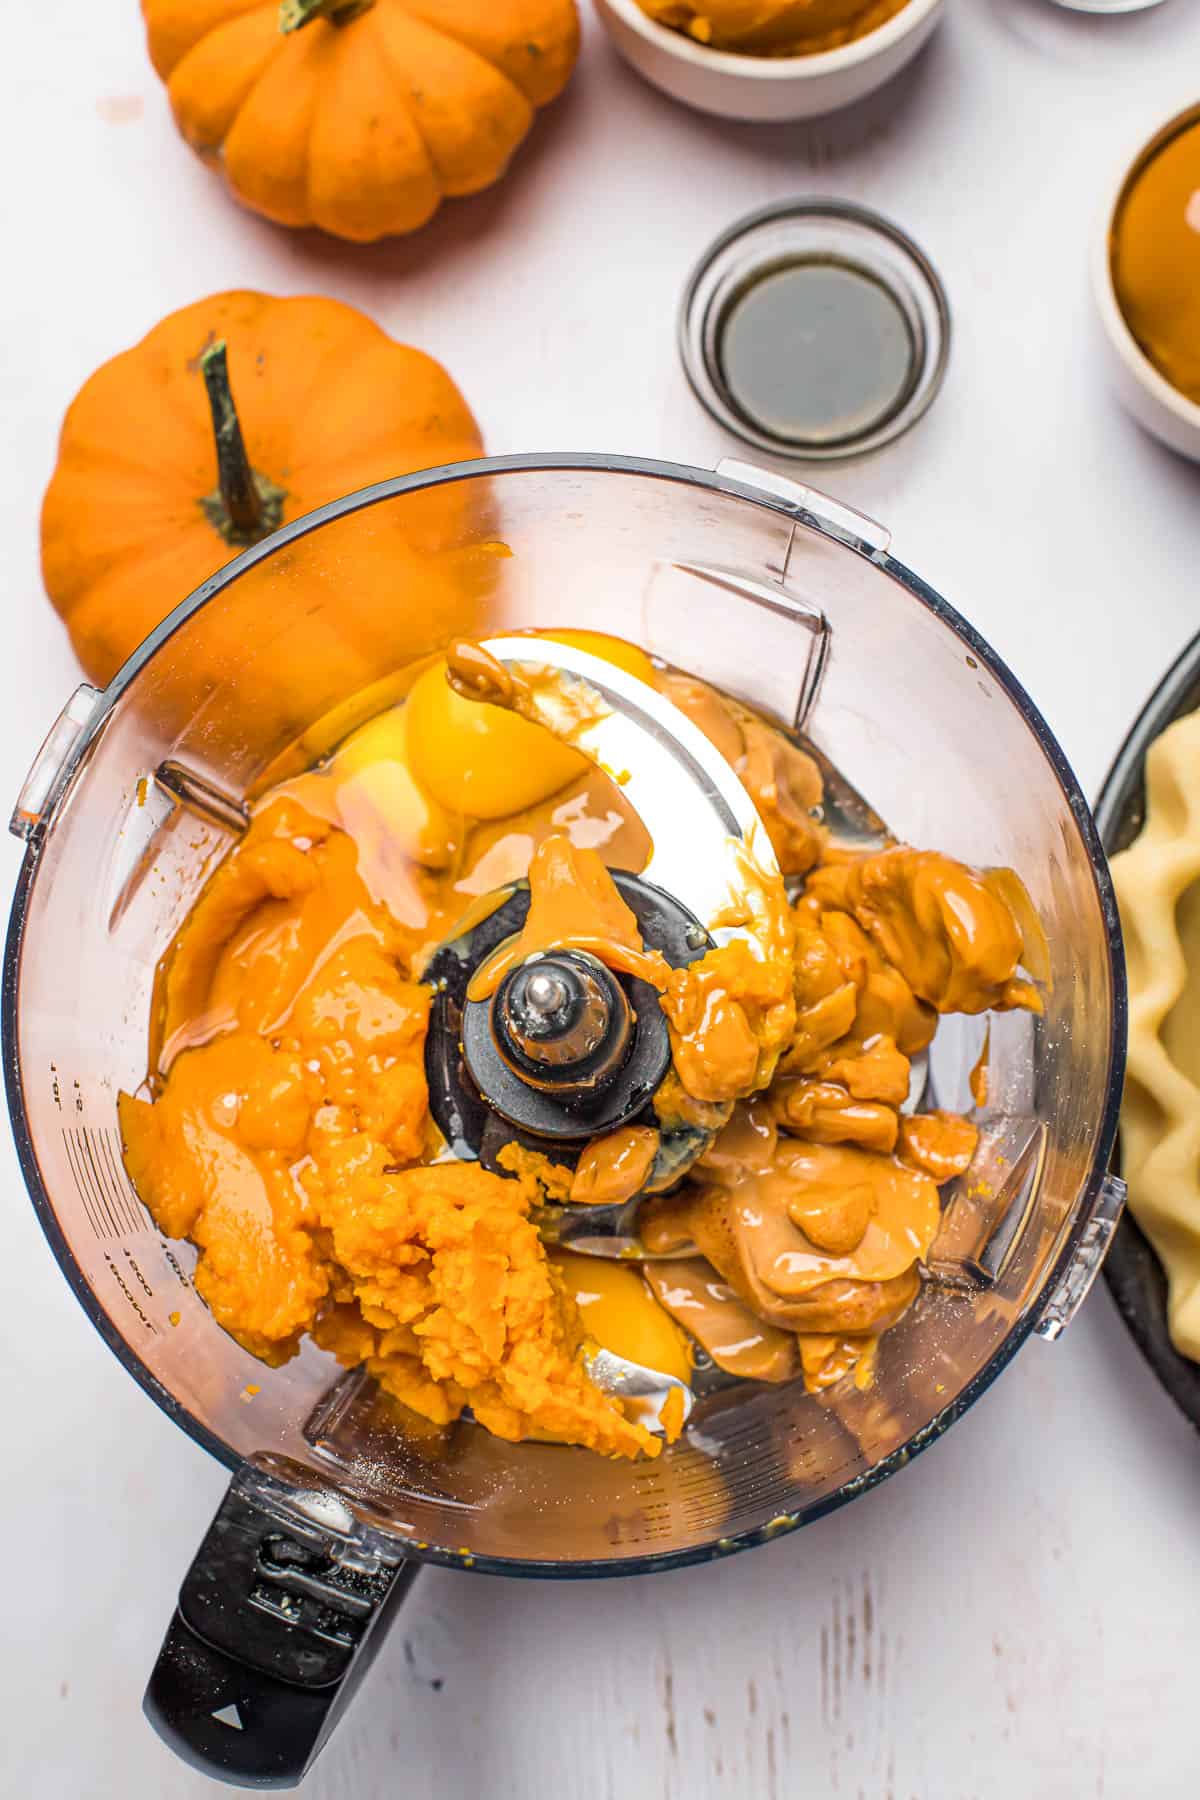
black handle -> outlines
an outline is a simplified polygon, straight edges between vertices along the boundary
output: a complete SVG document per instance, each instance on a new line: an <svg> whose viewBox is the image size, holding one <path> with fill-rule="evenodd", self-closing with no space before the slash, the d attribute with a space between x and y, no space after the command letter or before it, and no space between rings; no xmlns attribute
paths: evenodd
<svg viewBox="0 0 1200 1800"><path fill-rule="evenodd" d="M235 1477L180 1589L179 1602L146 1690L143 1711L160 1736L183 1759L213 1778L248 1787L285 1788L296 1785L314 1763L385 1637L391 1618L415 1577L417 1564L404 1561L384 1534L358 1522L339 1495L296 1483L312 1474L273 1458L267 1467L249 1463Z"/></svg>

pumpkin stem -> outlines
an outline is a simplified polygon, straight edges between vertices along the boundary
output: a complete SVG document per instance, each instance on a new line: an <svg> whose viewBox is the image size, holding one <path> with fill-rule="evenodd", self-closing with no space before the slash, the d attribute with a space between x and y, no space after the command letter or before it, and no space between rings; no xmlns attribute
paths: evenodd
<svg viewBox="0 0 1200 1800"><path fill-rule="evenodd" d="M251 468L229 380L226 342L217 341L207 347L199 359L209 402L215 441L218 481L216 490L199 502L206 515L227 543L241 546L256 543L276 529L281 521L284 490Z"/></svg>
<svg viewBox="0 0 1200 1800"><path fill-rule="evenodd" d="M279 30L286 34L301 28L320 16L335 25L343 25L375 4L375 0L281 0L279 11Z"/></svg>

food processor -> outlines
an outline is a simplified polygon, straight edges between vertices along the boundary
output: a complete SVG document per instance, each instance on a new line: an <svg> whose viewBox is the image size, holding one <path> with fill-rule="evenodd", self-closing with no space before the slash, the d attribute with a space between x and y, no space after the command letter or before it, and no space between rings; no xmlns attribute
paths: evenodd
<svg viewBox="0 0 1200 1800"><path fill-rule="evenodd" d="M999 659L944 601L892 555L882 526L794 481L732 462L707 470L609 456L502 457L427 471L374 486L296 521L230 563L172 612L102 693L81 686L53 726L19 797L12 828L27 842L6 947L3 1011L8 1102L25 1181L61 1268L104 1339L161 1407L233 1472L230 1488L187 1576L146 1696L149 1718L178 1752L212 1775L247 1786L292 1786L319 1752L420 1562L536 1577L647 1573L730 1553L812 1520L877 1483L933 1440L987 1387L1031 1332L1056 1337L1088 1290L1120 1211L1122 1184L1107 1175L1124 1069L1125 995L1118 921L1102 852L1084 798L1044 721ZM886 1337L873 1384L808 1395L802 1385L720 1384L698 1395L683 1436L652 1463L619 1463L550 1443L509 1444L468 1423L446 1439L406 1436L372 1383L307 1342L293 1360L269 1369L218 1328L192 1286L193 1250L156 1230L124 1171L116 1099L144 1082L154 967L267 780L310 765L404 691L404 672L454 639L559 627L614 633L720 687L785 729L820 761L832 834L850 845L895 838L1020 875L1040 927L1025 933L1045 1012L944 1019L929 1052L922 1105L970 1110L970 1075L988 1035L988 1094L973 1168L948 1188L920 1299Z"/></svg>

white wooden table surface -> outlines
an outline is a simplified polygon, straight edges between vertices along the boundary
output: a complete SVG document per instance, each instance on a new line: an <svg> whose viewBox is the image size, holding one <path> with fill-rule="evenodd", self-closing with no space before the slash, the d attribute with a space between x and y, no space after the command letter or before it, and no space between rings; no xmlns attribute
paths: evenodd
<svg viewBox="0 0 1200 1800"><path fill-rule="evenodd" d="M676 108L623 68L590 18L579 74L499 191L448 208L419 238L365 251L280 232L240 211L178 141L144 52L135 0L10 2L5 9L5 269L0 310L4 653L0 666L0 796L13 797L42 731L76 679L68 647L39 591L35 521L63 407L87 373L172 308L226 286L334 293L447 361L479 415L490 450L609 449L708 463L736 449L693 403L674 356L674 305L691 262L715 232L747 208L796 192L824 191L870 202L907 226L942 270L955 312L955 345L944 394L915 433L874 458L812 477L892 525L898 553L951 598L1010 661L1046 711L1090 792L1156 676L1195 628L1200 473L1140 436L1103 393L1089 329L1085 255L1099 199L1122 150L1200 86L1200 6L1179 0L1137 17L1086 20L1038 0L952 0L945 28L911 76L868 109L806 128L733 127ZM639 1800L639 1796L973 1800L1094 1796L1182 1800L1200 1789L1200 1443L1157 1388L1099 1288L1060 1345L1033 1344L951 1436L885 1487L803 1533L729 1562L643 1581L554 1585L427 1571L353 1710L303 1791L314 1800ZM4 1142L3 1430L2 1795L170 1800L217 1791L173 1761L140 1718L140 1695L181 1575L224 1487L223 1472L162 1417L101 1345L52 1264Z"/></svg>

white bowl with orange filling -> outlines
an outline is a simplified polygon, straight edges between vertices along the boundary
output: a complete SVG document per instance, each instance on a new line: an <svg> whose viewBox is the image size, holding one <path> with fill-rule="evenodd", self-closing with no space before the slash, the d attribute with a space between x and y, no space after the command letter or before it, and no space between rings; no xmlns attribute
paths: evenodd
<svg viewBox="0 0 1200 1800"><path fill-rule="evenodd" d="M1120 178L1105 206L1093 246L1092 282L1111 384L1123 406L1143 428L1180 454L1200 462L1200 101L1195 100L1175 113L1124 162Z"/></svg>
<svg viewBox="0 0 1200 1800"><path fill-rule="evenodd" d="M759 122L805 119L829 113L865 98L905 67L929 39L941 16L945 0L644 0L596 0L598 14L621 55L649 82L682 103L722 117Z"/></svg>

